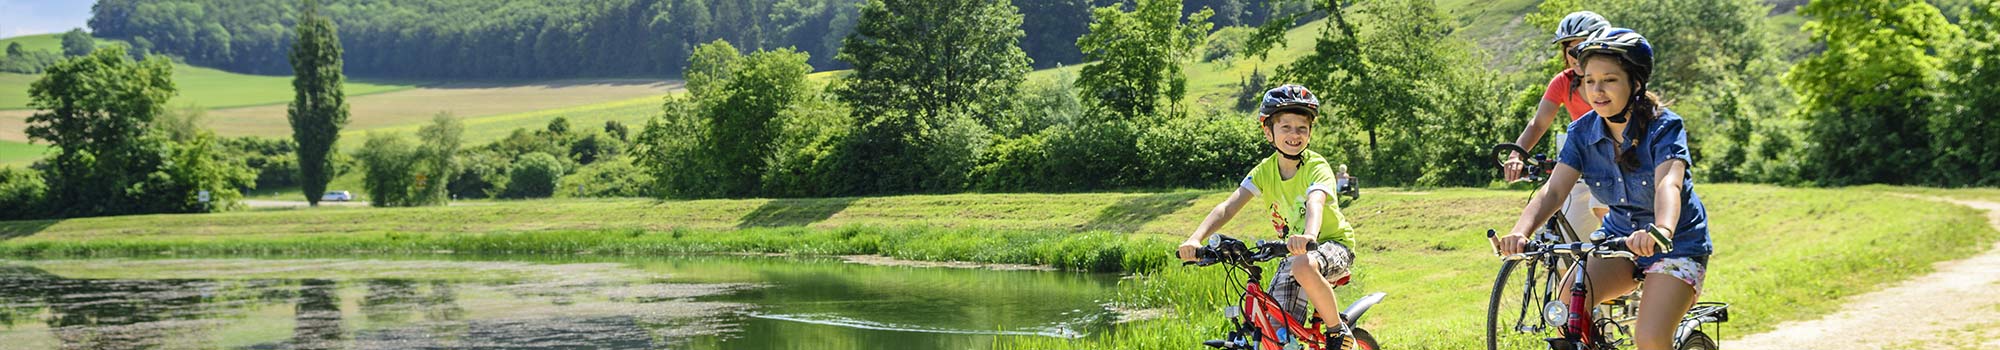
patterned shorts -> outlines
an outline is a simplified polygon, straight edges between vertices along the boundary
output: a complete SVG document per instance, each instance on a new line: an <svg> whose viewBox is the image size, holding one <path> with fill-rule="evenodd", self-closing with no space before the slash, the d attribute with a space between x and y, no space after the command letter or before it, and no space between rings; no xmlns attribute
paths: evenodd
<svg viewBox="0 0 2000 350"><path fill-rule="evenodd" d="M1286 313L1303 323L1308 315L1308 298L1302 291L1301 287L1291 272L1293 259L1286 258L1272 272L1273 277L1268 292L1280 305ZM1330 282L1336 281L1348 276L1354 260L1354 255L1348 247L1334 242L1322 242L1316 250L1307 252L1305 256L1318 266L1320 275Z"/></svg>
<svg viewBox="0 0 2000 350"><path fill-rule="evenodd" d="M1697 258L1684 258L1668 258L1652 263L1649 267L1645 267L1642 274L1663 274L1672 276L1690 285L1698 296L1702 293L1706 270L1706 264L1702 261L1697 261Z"/></svg>

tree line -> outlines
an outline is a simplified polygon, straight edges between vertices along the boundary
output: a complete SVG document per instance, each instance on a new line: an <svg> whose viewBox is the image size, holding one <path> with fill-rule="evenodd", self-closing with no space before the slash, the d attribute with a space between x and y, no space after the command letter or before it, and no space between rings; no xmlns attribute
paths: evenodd
<svg viewBox="0 0 2000 350"><path fill-rule="evenodd" d="M721 38L747 50L791 48L811 55L809 62L816 70L846 69L850 63L833 59L845 38L855 28L863 0L503 0L329 0L325 11L341 28L348 72L359 76L433 78L513 78L678 76L697 45ZM137 51L173 54L195 64L248 73L285 74L290 69L284 58L293 38L289 32L299 18L295 3L282 0L105 0L95 3L89 25L97 36L130 41ZM1017 9L1025 15L1018 28L1026 33L1022 48L1039 68L1081 62L1074 43L1089 21L1089 9L1115 0L1024 1ZM1199 0L1198 5L1229 9L1221 18L1248 23L1302 3L1294 0Z"/></svg>

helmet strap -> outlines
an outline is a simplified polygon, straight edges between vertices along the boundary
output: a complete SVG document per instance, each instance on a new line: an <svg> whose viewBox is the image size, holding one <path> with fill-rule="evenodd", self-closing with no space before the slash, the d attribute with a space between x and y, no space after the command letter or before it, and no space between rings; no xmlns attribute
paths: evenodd
<svg viewBox="0 0 2000 350"><path fill-rule="evenodd" d="M1302 161L1304 149L1297 154L1286 154L1283 150L1279 148L1275 145L1272 147L1277 150L1277 153L1287 160L1296 161Z"/></svg>

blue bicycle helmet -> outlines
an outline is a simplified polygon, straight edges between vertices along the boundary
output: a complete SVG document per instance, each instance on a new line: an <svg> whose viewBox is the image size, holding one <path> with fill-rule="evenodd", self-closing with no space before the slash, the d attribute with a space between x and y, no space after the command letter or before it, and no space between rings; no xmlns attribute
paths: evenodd
<svg viewBox="0 0 2000 350"><path fill-rule="evenodd" d="M1654 63L1654 51L1648 40L1634 30L1623 28L1609 28L1600 32L1574 48L1572 54L1581 59L1593 54L1609 54L1615 56L1636 68L1636 71L1626 73L1643 88L1645 83L1649 82Z"/></svg>
<svg viewBox="0 0 2000 350"><path fill-rule="evenodd" d="M1293 84L1285 84L1267 91L1264 95L1258 114L1258 123L1265 123L1270 116L1283 112L1294 112L1306 116L1310 119L1316 119L1318 115L1318 108L1321 101L1315 97L1311 91L1301 85Z"/></svg>

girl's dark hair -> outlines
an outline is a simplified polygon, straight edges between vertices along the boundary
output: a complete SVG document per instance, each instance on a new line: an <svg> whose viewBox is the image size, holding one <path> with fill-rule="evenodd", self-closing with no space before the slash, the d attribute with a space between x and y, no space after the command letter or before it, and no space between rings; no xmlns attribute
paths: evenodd
<svg viewBox="0 0 2000 350"><path fill-rule="evenodd" d="M1650 123L1664 113L1671 101L1662 100L1657 94L1646 87L1649 83L1650 77L1638 77L1630 73L1643 71L1632 63L1623 59L1619 55L1607 52L1592 52L1579 58L1579 68L1585 66L1590 58L1601 56L1608 57L1619 63L1621 70L1627 73L1628 78L1635 82L1635 92L1640 91L1628 105L1627 126L1624 132L1625 139L1633 146L1618 145L1616 160L1622 171L1634 171L1641 167L1636 148L1649 143L1644 139L1648 134L1648 128ZM1581 86L1581 79L1574 79L1573 84Z"/></svg>

